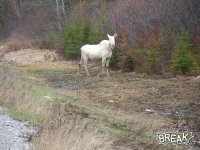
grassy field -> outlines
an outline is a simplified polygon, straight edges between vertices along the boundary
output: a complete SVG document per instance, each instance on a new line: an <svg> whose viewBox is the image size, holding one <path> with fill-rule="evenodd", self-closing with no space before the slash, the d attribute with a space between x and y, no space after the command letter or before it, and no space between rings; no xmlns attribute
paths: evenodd
<svg viewBox="0 0 200 150"><path fill-rule="evenodd" d="M111 72L111 77L96 77L98 68L90 67L92 77L88 77L83 73L81 77L76 77L77 65L73 62L58 62L54 63L43 63L27 65L1 65L0 78L0 104L9 108L9 113L15 118L21 120L27 120L39 126L38 136L32 139L36 150L55 150L70 149L77 150L81 149L90 150L97 149L101 150L103 149L108 150L113 149L118 150L141 149L186 149L189 147L179 147L170 145L166 146L161 146L156 143L156 137L158 132L167 131L184 130L186 126L199 133L200 129L199 111L200 101L200 83L192 80L193 77L187 77L165 78L157 76L149 76L141 74L129 73Z"/></svg>

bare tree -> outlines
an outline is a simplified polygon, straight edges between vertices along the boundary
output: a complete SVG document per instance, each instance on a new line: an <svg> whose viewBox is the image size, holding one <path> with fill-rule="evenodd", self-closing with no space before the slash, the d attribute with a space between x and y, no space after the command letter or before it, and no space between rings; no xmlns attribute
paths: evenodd
<svg viewBox="0 0 200 150"><path fill-rule="evenodd" d="M61 27L61 22L60 9L59 0L56 0L56 8L57 14L58 24L59 30L63 29Z"/></svg>
<svg viewBox="0 0 200 150"><path fill-rule="evenodd" d="M65 4L64 0L62 0L62 9L64 16L65 22L67 19L67 17L65 9Z"/></svg>
<svg viewBox="0 0 200 150"><path fill-rule="evenodd" d="M110 6L110 9L107 9L107 18L109 22L113 25L115 29L120 30L125 30L129 35L130 40L134 46L136 34L141 33L147 33L155 26L159 26L163 33L169 26L177 36L183 28L191 33L195 28L199 27L200 21L200 16L199 18L200 11L199 7L200 5L199 0L175 0L177 1L169 0L153 0L149 1L145 0L117 0L115 6L113 6L113 2Z"/></svg>
<svg viewBox="0 0 200 150"><path fill-rule="evenodd" d="M12 9L14 11L18 18L20 18L20 7L21 3L25 2L22 0L8 0L7 2L6 0L7 7Z"/></svg>

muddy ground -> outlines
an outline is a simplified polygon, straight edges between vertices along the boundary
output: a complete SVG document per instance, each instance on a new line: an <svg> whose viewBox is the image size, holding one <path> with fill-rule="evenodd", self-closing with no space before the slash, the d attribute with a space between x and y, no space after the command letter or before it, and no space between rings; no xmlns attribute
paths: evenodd
<svg viewBox="0 0 200 150"><path fill-rule="evenodd" d="M46 79L46 84L54 88L74 90L78 93L79 97L84 98L84 103L86 100L88 104L97 106L101 108L105 108L109 110L119 111L123 114L133 115L140 116L141 122L145 124L150 124L152 129L146 129L147 126L143 126L144 130L153 130L154 132L165 131L195 131L200 139L200 132L200 84L199 80L194 80L194 77L181 77L165 78L157 76L147 76L142 74L113 72L112 73L111 77L107 78L107 77L100 78L96 77L100 68L93 68L93 77L89 78L84 75L79 78L75 77L75 69L73 74L66 71L62 72L56 72L52 73L47 71L38 74ZM121 139L120 139L118 144L125 142Z"/></svg>
<svg viewBox="0 0 200 150"><path fill-rule="evenodd" d="M112 140L112 149L187 149L190 147L179 147L171 145L167 146L161 146L157 144L156 139L157 133L165 131L194 131L196 140L200 140L200 84L199 80L194 80L194 77L184 77L182 76L167 78L159 76L150 76L142 74L132 73L123 73L115 71L111 71L111 77L96 77L101 67L93 67L96 65L91 65L89 69L92 75L91 77L87 77L83 69L80 77L76 77L77 66L77 62L68 62L64 61L61 62L35 63L27 65L15 65L1 64L1 71L1 80L6 80L5 78L21 80L31 84L48 88L63 96L55 100L59 103L62 104L64 111L60 111L60 105L54 108L55 113L63 113L60 115L64 118L77 114L81 119L86 121L89 128L97 128L101 133L109 136ZM51 99L53 97L43 94L47 99ZM200 144L196 143L194 149L198 149Z"/></svg>

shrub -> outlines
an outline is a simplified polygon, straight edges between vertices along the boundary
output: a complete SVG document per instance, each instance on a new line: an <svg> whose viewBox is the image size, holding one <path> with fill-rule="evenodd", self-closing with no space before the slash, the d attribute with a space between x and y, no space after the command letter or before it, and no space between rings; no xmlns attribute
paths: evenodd
<svg viewBox="0 0 200 150"><path fill-rule="evenodd" d="M135 62L135 67L136 71L143 72L150 74L156 73L154 74L160 74L162 70L161 69L162 65L161 60L161 39L159 29L158 31L156 27L152 32L148 32L150 33L145 37L146 36L141 37L137 37L140 39L135 40L139 43L136 43L136 47L133 54L133 57L132 57ZM143 39L147 39L145 43Z"/></svg>
<svg viewBox="0 0 200 150"><path fill-rule="evenodd" d="M90 37L86 37L90 34L88 32L87 34L82 30L84 30L80 23L75 24L77 25L69 25L64 28L63 35L64 52L64 53L66 57L66 58L70 59L74 59L80 56L80 46L81 48L83 41L86 39L86 40ZM84 33L85 35L83 36ZM84 38L85 36L85 39Z"/></svg>
<svg viewBox="0 0 200 150"><path fill-rule="evenodd" d="M200 65L197 60L196 58L194 61L194 62L191 72L192 75L199 75L200 73Z"/></svg>
<svg viewBox="0 0 200 150"><path fill-rule="evenodd" d="M194 61L190 51L192 47L192 46L189 42L188 34L186 32L182 32L180 36L179 42L177 44L175 51L174 57L172 58L172 62L171 66L174 73L180 73L185 75L187 73L191 72L192 68L193 66L194 68Z"/></svg>
<svg viewBox="0 0 200 150"><path fill-rule="evenodd" d="M118 47L117 47L115 48L114 48L112 56L110 61L109 66L110 67L114 70L116 70L120 69L118 63L119 65L121 53L122 50Z"/></svg>
<svg viewBox="0 0 200 150"><path fill-rule="evenodd" d="M160 50L157 48L149 48L147 49L146 50L146 59L144 65L145 72L148 73L153 74L151 73L160 74L161 72L161 66L160 61L161 63L160 59L161 60Z"/></svg>
<svg viewBox="0 0 200 150"><path fill-rule="evenodd" d="M192 56L194 59L194 67L192 69L191 73L195 75L199 75L200 73L200 35L197 34L199 33L196 33L192 35L191 38L191 42L193 47L192 48Z"/></svg>
<svg viewBox="0 0 200 150"><path fill-rule="evenodd" d="M132 49L124 49L123 54L121 57L121 59L119 63L119 65L122 71L125 72L131 72L135 69L135 65L134 60L132 56Z"/></svg>
<svg viewBox="0 0 200 150"><path fill-rule="evenodd" d="M56 48L57 38L55 34L54 33L50 33L50 34L47 41L47 47L50 51L51 50Z"/></svg>
<svg viewBox="0 0 200 150"><path fill-rule="evenodd" d="M115 69L119 69L123 71L124 72L130 72L134 70L134 63L132 57L132 52L133 54L132 48L130 44L130 43L127 32L125 30L121 30L123 31L119 32L119 35L116 42L117 43L116 47L113 51L113 55L111 59L110 66Z"/></svg>
<svg viewBox="0 0 200 150"><path fill-rule="evenodd" d="M65 57L68 59L75 59L79 57L80 57L80 48L85 44L93 44L97 42L98 39L98 43L101 35L100 33L95 31L92 26L90 22L88 21L84 23L82 23L78 22L72 25L67 25L63 30L63 44Z"/></svg>
<svg viewBox="0 0 200 150"><path fill-rule="evenodd" d="M4 11L4 5L2 1L0 1L0 27L2 27L4 23L2 12Z"/></svg>
<svg viewBox="0 0 200 150"><path fill-rule="evenodd" d="M172 56L173 52L175 48L175 40L174 40L175 38L176 40L175 35L172 31L171 27L166 27L162 33L161 51L161 58L162 66L163 74L165 71L165 73L169 72L167 73L171 72L170 68Z"/></svg>
<svg viewBox="0 0 200 150"><path fill-rule="evenodd" d="M82 42L81 41L81 36L80 38L81 32L80 34L81 30L81 26L78 24L74 26L70 25L66 26L63 30L63 39L64 53L66 58L70 59L74 59L78 57L79 55L79 50Z"/></svg>

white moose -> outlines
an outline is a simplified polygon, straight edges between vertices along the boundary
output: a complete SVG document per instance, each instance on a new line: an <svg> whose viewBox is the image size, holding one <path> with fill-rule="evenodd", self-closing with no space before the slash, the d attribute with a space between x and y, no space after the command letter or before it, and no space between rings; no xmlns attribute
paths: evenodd
<svg viewBox="0 0 200 150"><path fill-rule="evenodd" d="M81 59L79 63L78 70L77 76L78 75L79 75L81 65L83 64L85 69L87 73L87 76L91 76L90 75L87 68L87 64L89 59L91 60L98 59L102 59L102 73L101 73L98 75L104 74L105 66L107 70L107 76L109 76L109 70L108 72L109 62L112 55L112 51L115 45L115 38L117 37L117 33L116 33L112 36L111 37L108 33L107 35L109 40L104 40L99 43L100 44L94 45L90 45L88 44L81 47Z"/></svg>

